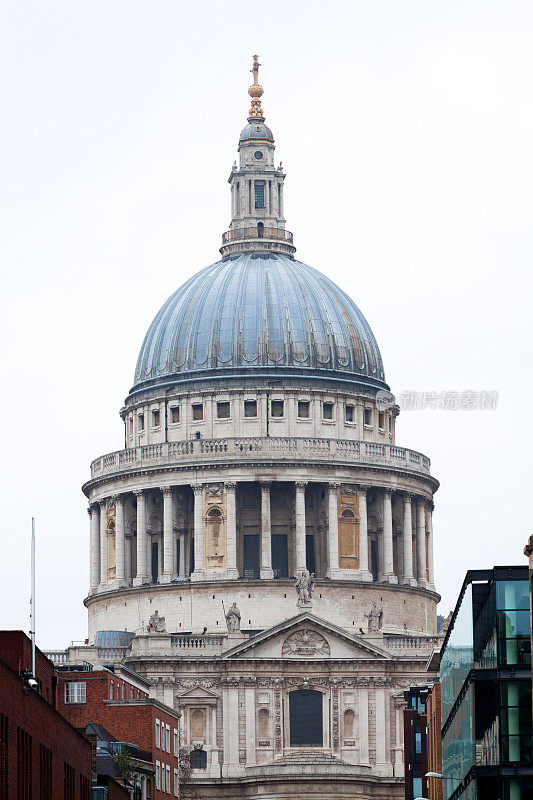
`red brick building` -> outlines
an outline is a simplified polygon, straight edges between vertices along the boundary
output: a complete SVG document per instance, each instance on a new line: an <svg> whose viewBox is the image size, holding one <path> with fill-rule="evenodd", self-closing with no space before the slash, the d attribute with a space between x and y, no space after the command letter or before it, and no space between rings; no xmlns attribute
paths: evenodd
<svg viewBox="0 0 533 800"><path fill-rule="evenodd" d="M179 797L179 714L156 700L147 696L148 692L141 688L144 683L140 677L132 674L130 681L127 677L127 670L122 669L116 674L107 668L87 671L67 671L57 673L57 697L58 709L76 728L82 728L91 723L100 725L120 742L136 745L142 751L150 755L153 767L153 786L148 783L146 795L154 800L163 800L170 796Z"/></svg>
<svg viewBox="0 0 533 800"><path fill-rule="evenodd" d="M427 737L428 771L442 774L442 748L441 725L441 687L440 683L435 683L428 697L426 704L427 730ZM428 778L428 796L429 800L443 800L443 784L442 779L432 778Z"/></svg>
<svg viewBox="0 0 533 800"><path fill-rule="evenodd" d="M53 664L36 648L36 688L31 688L30 681L32 665L30 639L21 631L0 631L0 796L1 800L90 800L91 796L91 746L88 740L72 727L55 707L55 685Z"/></svg>

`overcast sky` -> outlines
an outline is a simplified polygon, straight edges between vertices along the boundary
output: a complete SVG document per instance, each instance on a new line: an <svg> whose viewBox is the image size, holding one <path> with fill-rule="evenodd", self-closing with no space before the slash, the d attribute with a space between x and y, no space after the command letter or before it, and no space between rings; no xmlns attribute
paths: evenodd
<svg viewBox="0 0 533 800"><path fill-rule="evenodd" d="M264 110L287 174L285 196L287 227L294 232L298 258L326 273L354 298L376 334L392 391L498 391L499 405L494 411L403 411L397 424L398 443L426 453L441 484L435 499L435 562L442 614L453 606L466 569L527 563L522 551L531 529L531 299L533 148L533 5L529 2L340 1L202 2L113 0L25 2L4 0L0 17L1 190L0 207L2 433L1 490L0 628L28 628L30 516L38 518L38 645L48 649L86 638L85 596L88 583L88 517L81 489L93 458L122 446L123 432L118 412L132 383L137 354L150 321L168 296L196 271L217 259L220 237L230 220L228 176L247 114L252 52L260 54Z"/></svg>

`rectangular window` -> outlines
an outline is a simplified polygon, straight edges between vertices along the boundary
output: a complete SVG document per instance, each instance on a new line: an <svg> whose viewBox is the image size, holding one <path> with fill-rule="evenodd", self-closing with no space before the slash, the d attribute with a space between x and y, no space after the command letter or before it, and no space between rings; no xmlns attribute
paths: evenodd
<svg viewBox="0 0 533 800"><path fill-rule="evenodd" d="M180 422L180 411L179 406L173 406L170 408L171 416L171 424L175 424Z"/></svg>
<svg viewBox="0 0 533 800"><path fill-rule="evenodd" d="M284 402L281 400L271 400L271 416L275 418L283 417L284 413Z"/></svg>
<svg viewBox="0 0 533 800"><path fill-rule="evenodd" d="M322 407L323 413L323 419L326 420L332 420L333 418L333 403L325 402L324 402Z"/></svg>
<svg viewBox="0 0 533 800"><path fill-rule="evenodd" d="M79 794L80 800L91 800L91 783L89 779L85 776L80 774L79 779L80 792Z"/></svg>
<svg viewBox="0 0 533 800"><path fill-rule="evenodd" d="M152 427L159 427L161 423L160 416L160 410L156 409L152 410Z"/></svg>
<svg viewBox="0 0 533 800"><path fill-rule="evenodd" d="M140 413L139 415L138 413L138 425L139 431L144 431L144 414Z"/></svg>
<svg viewBox="0 0 533 800"><path fill-rule="evenodd" d="M23 729L17 726L17 800L26 800L31 797L32 787L32 737Z"/></svg>
<svg viewBox="0 0 533 800"><path fill-rule="evenodd" d="M385 426L385 416L383 412L379 412L378 419L378 424L380 429L383 430Z"/></svg>
<svg viewBox="0 0 533 800"><path fill-rule="evenodd" d="M171 783L170 766L166 764L166 791L169 795L170 794L171 788Z"/></svg>
<svg viewBox="0 0 533 800"><path fill-rule="evenodd" d="M75 796L76 792L75 787L75 769L70 765L66 762L64 762L64 800L75 800Z"/></svg>
<svg viewBox="0 0 533 800"><path fill-rule="evenodd" d="M0 797L7 797L8 787L8 748L9 744L8 737L8 719L6 715L0 713Z"/></svg>
<svg viewBox="0 0 533 800"><path fill-rule="evenodd" d="M160 720L156 718L155 723L155 744L157 748L161 748L161 741Z"/></svg>
<svg viewBox="0 0 533 800"><path fill-rule="evenodd" d="M203 404L199 403L200 404L193 404L192 407L192 412L193 420L195 421L199 421L203 420Z"/></svg>
<svg viewBox="0 0 533 800"><path fill-rule="evenodd" d="M230 403L225 401L221 402L217 402L217 419L230 419Z"/></svg>
<svg viewBox="0 0 533 800"><path fill-rule="evenodd" d="M348 422L353 423L355 417L354 412L355 410L353 405L346 405L345 408L345 421Z"/></svg>
<svg viewBox="0 0 533 800"><path fill-rule="evenodd" d="M121 698L124 699L125 697L125 685L123 682L121 685Z"/></svg>
<svg viewBox="0 0 533 800"><path fill-rule="evenodd" d="M174 795L175 797L179 797L179 783L178 770L174 768Z"/></svg>
<svg viewBox="0 0 533 800"><path fill-rule="evenodd" d="M309 401L298 401L298 418L305 419L309 418L310 409L310 405Z"/></svg>
<svg viewBox="0 0 533 800"><path fill-rule="evenodd" d="M65 703L86 703L86 682L65 682Z"/></svg>
<svg viewBox="0 0 533 800"><path fill-rule="evenodd" d="M166 724L165 739L165 743L166 747L165 748L167 753L170 753L170 725Z"/></svg>
<svg viewBox="0 0 533 800"><path fill-rule="evenodd" d="M159 761L156 761L155 772L155 779L156 789L159 790L161 789L161 766Z"/></svg>
<svg viewBox="0 0 533 800"><path fill-rule="evenodd" d="M52 752L41 743L39 746L39 772L40 776L39 780L40 800L52 800ZM0 796L4 797L5 795L0 792Z"/></svg>
<svg viewBox="0 0 533 800"><path fill-rule="evenodd" d="M175 757L178 757L179 753L179 741L178 730L174 727L173 734L173 752Z"/></svg>
<svg viewBox="0 0 533 800"><path fill-rule="evenodd" d="M371 426L372 422L372 409L368 408L364 408L364 424L367 426Z"/></svg>
<svg viewBox="0 0 533 800"><path fill-rule="evenodd" d="M254 400L248 400L244 402L244 414L245 418L257 417L257 402Z"/></svg>
<svg viewBox="0 0 533 800"><path fill-rule="evenodd" d="M388 421L388 429L389 433L392 433L392 418L393 417L389 416Z"/></svg>
<svg viewBox="0 0 533 800"><path fill-rule="evenodd" d="M261 209L265 208L265 181L254 181L255 195L255 209Z"/></svg>

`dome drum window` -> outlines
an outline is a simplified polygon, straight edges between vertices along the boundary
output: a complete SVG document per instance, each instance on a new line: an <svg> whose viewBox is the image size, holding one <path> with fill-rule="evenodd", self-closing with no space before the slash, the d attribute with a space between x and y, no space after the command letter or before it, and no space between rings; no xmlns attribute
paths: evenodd
<svg viewBox="0 0 533 800"><path fill-rule="evenodd" d="M332 421L334 417L334 404L330 402L324 402L322 405L322 414L323 420Z"/></svg>
<svg viewBox="0 0 533 800"><path fill-rule="evenodd" d="M364 425L368 427L372 427L372 409L367 407L365 407L364 412Z"/></svg>
<svg viewBox="0 0 533 800"><path fill-rule="evenodd" d="M180 410L179 406L171 406L170 409L170 414L171 422L172 424L176 424L180 422Z"/></svg>
<svg viewBox="0 0 533 800"><path fill-rule="evenodd" d="M161 423L161 417L160 410L158 409L153 409L152 412L152 426L153 428L160 427Z"/></svg>
<svg viewBox="0 0 533 800"><path fill-rule="evenodd" d="M244 400L244 418L257 418L257 400Z"/></svg>
<svg viewBox="0 0 533 800"><path fill-rule="evenodd" d="M276 418L280 418L284 416L284 401L276 399L271 401L271 417Z"/></svg>
<svg viewBox="0 0 533 800"><path fill-rule="evenodd" d="M204 418L204 411L202 403L192 404L192 419L195 421L202 421Z"/></svg>
<svg viewBox="0 0 533 800"><path fill-rule="evenodd" d="M298 419L308 419L310 416L310 401L298 401Z"/></svg>
<svg viewBox="0 0 533 800"><path fill-rule="evenodd" d="M348 423L354 423L355 421L355 407L352 405L346 404L345 407L345 421Z"/></svg>
<svg viewBox="0 0 533 800"><path fill-rule="evenodd" d="M217 419L230 419L230 401L221 401L217 403Z"/></svg>

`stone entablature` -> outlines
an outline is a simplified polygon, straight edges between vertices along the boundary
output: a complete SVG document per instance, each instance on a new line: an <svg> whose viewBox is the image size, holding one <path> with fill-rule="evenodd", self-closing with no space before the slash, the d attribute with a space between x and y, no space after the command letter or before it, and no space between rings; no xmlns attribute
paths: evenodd
<svg viewBox="0 0 533 800"><path fill-rule="evenodd" d="M362 441L301 437L233 437L210 439L193 439L183 442L169 442L120 450L101 456L91 463L91 477L109 476L147 468L183 467L201 464L229 465L234 471L241 462L274 463L278 469L287 466L287 462L309 461L313 465L324 463L337 467L341 465L356 466L372 466L415 473L430 477L430 460L422 453L393 445Z"/></svg>

